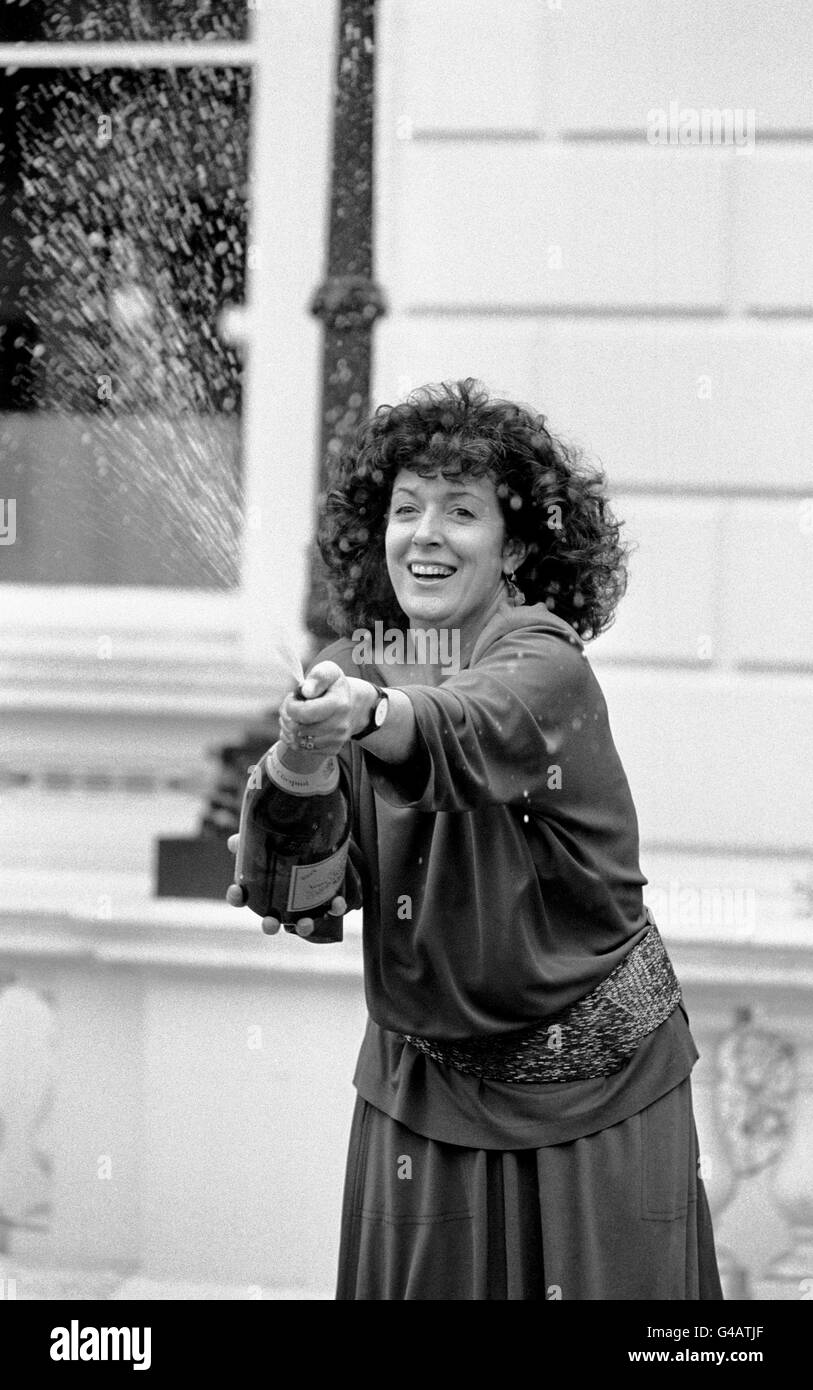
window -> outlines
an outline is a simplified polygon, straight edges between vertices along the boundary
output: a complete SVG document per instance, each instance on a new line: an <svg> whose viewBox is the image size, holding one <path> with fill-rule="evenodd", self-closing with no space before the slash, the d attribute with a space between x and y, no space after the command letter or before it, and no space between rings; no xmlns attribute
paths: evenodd
<svg viewBox="0 0 813 1390"><path fill-rule="evenodd" d="M321 328L307 310L323 264L336 6L317 0L291 5L206 3L202 0L67 4L30 2L0 6L0 159L9 179L0 178L0 328L0 500L16 499L16 542L9 545L0 513L0 646L13 691L38 699L30 678L44 658L51 662L42 697L82 704L80 662L96 708L107 698L111 668L100 694L96 649L159 668L156 690L179 691L177 661L196 660L197 691L263 687L281 634L302 648L307 548L312 533L319 439L318 388ZM62 185L57 199L38 161L57 158ZM122 699L130 687L125 663L121 666Z"/></svg>
<svg viewBox="0 0 813 1390"><path fill-rule="evenodd" d="M241 387L239 358L217 331L223 307L243 301L246 225L249 74L246 69L197 67L187 69L18 71L3 82L8 176L3 223L7 271L0 317L0 496L16 498L17 542L0 550L2 582L154 585L229 589L238 583L240 497L239 434Z"/></svg>
<svg viewBox="0 0 813 1390"><path fill-rule="evenodd" d="M202 41L222 39L246 40L250 0L5 0L0 20L0 41L116 41L173 40Z"/></svg>

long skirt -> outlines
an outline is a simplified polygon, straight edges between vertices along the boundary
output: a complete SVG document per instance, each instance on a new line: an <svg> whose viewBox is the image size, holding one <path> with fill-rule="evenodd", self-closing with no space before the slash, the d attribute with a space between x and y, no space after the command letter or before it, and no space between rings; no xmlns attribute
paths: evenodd
<svg viewBox="0 0 813 1390"><path fill-rule="evenodd" d="M626 1121L571 1142L542 1148L506 1151L463 1148L422 1137L358 1097L352 1125L343 1204L337 1300L722 1300L708 1204L701 1177L689 1079Z"/></svg>

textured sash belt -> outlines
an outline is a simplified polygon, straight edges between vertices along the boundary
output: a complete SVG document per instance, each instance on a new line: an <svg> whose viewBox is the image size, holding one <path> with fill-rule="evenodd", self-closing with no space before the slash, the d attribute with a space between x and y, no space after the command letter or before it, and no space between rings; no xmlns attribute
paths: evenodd
<svg viewBox="0 0 813 1390"><path fill-rule="evenodd" d="M681 991L655 922L647 908L650 930L625 958L592 992L545 1022L507 1035L443 1042L407 1034L402 1035L407 1042L441 1064L480 1078L503 1082L560 1082L606 1077L622 1069L644 1038L670 1016L681 1000Z"/></svg>

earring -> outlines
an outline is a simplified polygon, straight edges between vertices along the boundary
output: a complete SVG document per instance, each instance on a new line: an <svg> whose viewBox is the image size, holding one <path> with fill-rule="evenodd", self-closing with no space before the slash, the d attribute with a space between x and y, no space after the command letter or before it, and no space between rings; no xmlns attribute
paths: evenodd
<svg viewBox="0 0 813 1390"><path fill-rule="evenodd" d="M525 595L518 587L515 582L515 572L510 573L512 574L504 576L507 584L509 602L514 606L520 606L524 604L525 600Z"/></svg>

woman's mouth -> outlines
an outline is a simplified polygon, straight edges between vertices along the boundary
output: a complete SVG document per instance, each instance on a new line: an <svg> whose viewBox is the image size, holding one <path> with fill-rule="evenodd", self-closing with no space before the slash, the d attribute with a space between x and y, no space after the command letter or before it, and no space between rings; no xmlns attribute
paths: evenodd
<svg viewBox="0 0 813 1390"><path fill-rule="evenodd" d="M428 585L439 584L451 577L457 570L453 567L439 564L414 562L408 565L409 572L413 579L422 585Z"/></svg>

